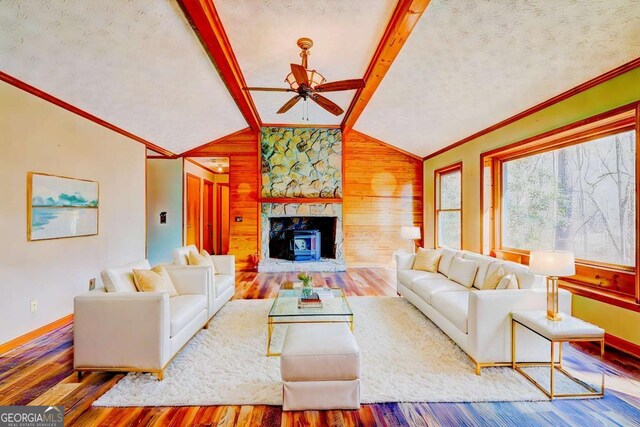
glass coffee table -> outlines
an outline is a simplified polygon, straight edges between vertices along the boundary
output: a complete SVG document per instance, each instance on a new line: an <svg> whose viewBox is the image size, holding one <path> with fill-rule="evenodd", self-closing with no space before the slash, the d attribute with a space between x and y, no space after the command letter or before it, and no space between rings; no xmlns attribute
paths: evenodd
<svg viewBox="0 0 640 427"><path fill-rule="evenodd" d="M319 290L322 302L322 308L298 308L298 299L302 293L302 288L295 288L293 289L280 289L277 296L274 301L268 316L267 356L279 356L281 353L275 353L271 351L271 346L272 336L275 325L299 323L348 323L353 332L353 313L349 305L343 290L339 288L314 288L314 291Z"/></svg>

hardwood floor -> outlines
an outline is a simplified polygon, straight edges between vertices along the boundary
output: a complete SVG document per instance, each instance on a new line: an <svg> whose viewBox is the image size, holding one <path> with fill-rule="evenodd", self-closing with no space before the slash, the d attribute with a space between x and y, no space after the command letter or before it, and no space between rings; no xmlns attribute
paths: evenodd
<svg viewBox="0 0 640 427"><path fill-rule="evenodd" d="M65 405L65 425L90 426L98 425L125 426L167 425L234 426L260 425L265 426L394 426L398 425L441 426L534 426L538 425L577 426L609 425L640 426L640 360L608 348L605 358L607 393L603 399L541 402L487 403L398 403L363 405L359 411L314 411L287 413L274 406L149 407L139 408L92 408L91 403L122 378L124 374L102 373L90 373L79 384L72 368L73 350L72 324L68 324L8 353L0 356L0 405ZM382 269L351 269L346 273L314 273L314 283L343 287L348 295L395 295L395 280L393 271ZM237 289L235 298L268 298L274 296L281 281L294 279L294 273L270 274L240 273L237 277ZM567 346L565 352L566 365L570 367L586 366L594 362L585 354L596 352L591 346Z"/></svg>

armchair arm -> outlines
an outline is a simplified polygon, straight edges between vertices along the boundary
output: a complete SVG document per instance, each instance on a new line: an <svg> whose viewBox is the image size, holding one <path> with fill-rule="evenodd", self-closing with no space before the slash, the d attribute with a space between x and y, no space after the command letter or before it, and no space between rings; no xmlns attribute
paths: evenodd
<svg viewBox="0 0 640 427"><path fill-rule="evenodd" d="M212 279L212 269L208 266L194 266L172 265L167 265L165 267L170 276L173 283L178 293L183 295L188 294L199 294L208 296L210 287L209 284Z"/></svg>
<svg viewBox="0 0 640 427"><path fill-rule="evenodd" d="M145 292L120 292L108 293L101 289L78 295L74 299L74 368L125 368L158 370L163 368L170 358L170 321L169 298L167 293Z"/></svg>
<svg viewBox="0 0 640 427"><path fill-rule="evenodd" d="M217 274L221 274L226 275L233 276L235 281L235 255L212 255L211 258L213 261L215 268Z"/></svg>
<svg viewBox="0 0 640 427"><path fill-rule="evenodd" d="M469 296L468 329L471 348L475 358L478 362L491 361L510 361L511 343L511 312L517 310L546 310L546 289L521 289L519 290L491 290L471 291ZM559 311L569 314L571 313L571 293L560 289L559 296Z"/></svg>
<svg viewBox="0 0 640 427"><path fill-rule="evenodd" d="M415 258L415 254L412 254L400 252L396 254L396 270L402 270L411 269L413 265Z"/></svg>

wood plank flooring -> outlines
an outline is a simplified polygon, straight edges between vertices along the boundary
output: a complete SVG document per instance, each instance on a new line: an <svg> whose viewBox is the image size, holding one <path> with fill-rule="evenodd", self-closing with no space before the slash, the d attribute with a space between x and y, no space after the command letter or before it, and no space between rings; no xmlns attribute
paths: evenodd
<svg viewBox="0 0 640 427"><path fill-rule="evenodd" d="M12 351L0 356L0 405L65 405L65 425L84 426L148 426L192 426L397 426L401 425L424 426L534 426L543 425L588 427L598 425L640 426L640 361L615 350L607 349L605 364L607 376L607 394L603 399L544 402L484 403L396 403L364 405L357 411L312 411L288 413L274 406L145 407L141 408L92 408L91 403L122 378L124 374L102 373L90 373L79 383L72 367L73 351L72 324L68 324ZM342 287L348 295L396 295L394 271L382 269L351 269L345 273L314 273L314 283ZM274 296L281 281L294 279L294 273L265 274L238 273L236 298L268 298ZM595 353L595 348L586 345L579 347L567 346L565 350L566 366L579 368L593 363L586 353Z"/></svg>

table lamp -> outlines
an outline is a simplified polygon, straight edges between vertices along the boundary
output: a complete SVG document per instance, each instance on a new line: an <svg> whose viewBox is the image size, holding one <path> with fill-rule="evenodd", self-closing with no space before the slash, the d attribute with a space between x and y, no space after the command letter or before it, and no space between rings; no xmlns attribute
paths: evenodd
<svg viewBox="0 0 640 427"><path fill-rule="evenodd" d="M421 231L420 227L410 226L402 226L400 231L400 235L402 239L410 240L411 249L411 253L414 254L415 252L415 245L414 241L421 239Z"/></svg>
<svg viewBox="0 0 640 427"><path fill-rule="evenodd" d="M530 252L529 265L529 269L531 273L547 276L547 318L554 321L562 320L561 316L558 312L558 278L575 275L575 262L573 253L565 251L538 250Z"/></svg>

